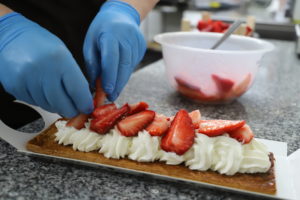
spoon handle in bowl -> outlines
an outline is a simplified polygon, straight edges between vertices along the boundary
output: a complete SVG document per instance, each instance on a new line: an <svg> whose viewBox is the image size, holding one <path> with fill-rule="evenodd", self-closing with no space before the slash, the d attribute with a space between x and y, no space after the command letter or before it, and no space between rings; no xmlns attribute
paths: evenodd
<svg viewBox="0 0 300 200"><path fill-rule="evenodd" d="M211 49L215 49L220 45L239 27L243 22L240 20L236 20L227 30L221 38L215 43Z"/></svg>

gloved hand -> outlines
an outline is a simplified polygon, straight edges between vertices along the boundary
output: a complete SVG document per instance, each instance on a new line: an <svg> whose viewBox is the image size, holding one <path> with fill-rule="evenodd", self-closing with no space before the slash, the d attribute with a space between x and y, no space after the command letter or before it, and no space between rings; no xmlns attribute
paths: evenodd
<svg viewBox="0 0 300 200"><path fill-rule="evenodd" d="M61 114L66 117L72 117L76 115L80 112L85 113L90 113L93 109L92 95L90 94L88 83L79 68L71 54L62 41L42 27L17 13L10 13L0 18L0 81L6 91L14 96L18 99L34 105L39 106L51 112L56 112Z"/></svg>
<svg viewBox="0 0 300 200"><path fill-rule="evenodd" d="M109 100L114 101L118 96L128 81L129 78L134 69L141 60L145 53L146 45L143 35L139 29L140 19L139 13L131 6L124 2L116 0L110 0L105 3L100 10L89 27L84 43L84 47L83 51L86 63L88 73L90 77L92 86L94 86L96 78L100 77L102 81L102 86L107 95Z"/></svg>

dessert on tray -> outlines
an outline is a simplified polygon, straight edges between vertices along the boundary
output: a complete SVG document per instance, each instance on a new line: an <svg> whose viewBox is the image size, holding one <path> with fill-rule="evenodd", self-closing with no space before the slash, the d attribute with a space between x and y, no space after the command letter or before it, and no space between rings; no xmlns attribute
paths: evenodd
<svg viewBox="0 0 300 200"><path fill-rule="evenodd" d="M112 166L198 182L269 194L276 194L276 187L274 169L274 159L273 154L269 152L264 145L255 139L251 129L244 120L202 120L200 111L196 110L189 113L185 110L179 110L175 116L167 117L148 109L148 103L140 102L136 104L126 104L118 108L114 103L98 106L90 116L80 116L68 121L64 119L59 120L45 131L27 143L27 147L30 151L57 156L103 164Z"/></svg>
<svg viewBox="0 0 300 200"><path fill-rule="evenodd" d="M118 108L114 103L103 105L105 95L102 90L98 79L94 101L95 109L91 115L81 114L69 120L61 119L57 121L47 129L27 143L27 149L33 152L90 162L115 167L191 181L211 184L243 190L268 194L276 194L276 188L274 165L275 160L272 153L261 143L255 139L251 129L244 120L202 120L200 110L195 110L189 113L185 110L179 110L175 116L167 117L148 109L148 104L144 102L133 104L126 104Z"/></svg>

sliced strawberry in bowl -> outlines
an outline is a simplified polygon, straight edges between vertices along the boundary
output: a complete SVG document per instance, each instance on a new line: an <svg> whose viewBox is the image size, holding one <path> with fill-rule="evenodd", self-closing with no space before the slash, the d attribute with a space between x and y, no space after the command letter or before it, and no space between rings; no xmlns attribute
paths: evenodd
<svg viewBox="0 0 300 200"><path fill-rule="evenodd" d="M192 99L205 102L217 101L220 98L219 95L215 94L205 94L201 89L201 88L191 84L185 81L181 78L177 77L175 77L175 81L177 82L177 90L183 95Z"/></svg>
<svg viewBox="0 0 300 200"><path fill-rule="evenodd" d="M179 155L181 155L188 151L194 143L195 134L194 130L195 130L191 119L186 110L179 110L175 116L167 133L162 138L161 143L161 147L164 151L169 152L174 152Z"/></svg>
<svg viewBox="0 0 300 200"><path fill-rule="evenodd" d="M117 109L117 106L113 103L111 104L107 104L100 106L93 111L92 116L94 118L98 118L102 116L106 116L108 114L112 111Z"/></svg>
<svg viewBox="0 0 300 200"><path fill-rule="evenodd" d="M199 124L199 128L198 132L206 135L212 137L221 135L228 132L236 130L240 128L245 125L245 120L201 120Z"/></svg>
<svg viewBox="0 0 300 200"><path fill-rule="evenodd" d="M224 93L228 93L232 88L234 84L234 81L230 79L219 76L221 75L212 74L212 78L216 84L219 91L219 92L223 94Z"/></svg>
<svg viewBox="0 0 300 200"><path fill-rule="evenodd" d="M91 121L91 124L90 129L100 134L104 134L108 132L120 119L128 113L129 109L129 108L128 104L125 104L125 105L118 109L113 110L109 112L110 113L100 118L96 118Z"/></svg>
<svg viewBox="0 0 300 200"><path fill-rule="evenodd" d="M254 135L249 125L245 124L245 125L238 129L233 131L228 132L229 136L233 138L234 138L240 142L244 144L250 143L254 136Z"/></svg>
<svg viewBox="0 0 300 200"><path fill-rule="evenodd" d="M251 74L249 73L242 81L233 88L233 94L237 97L241 96L244 92L245 93L248 88L249 88L252 78Z"/></svg>
<svg viewBox="0 0 300 200"><path fill-rule="evenodd" d="M120 121L117 125L118 129L124 137L125 136L129 137L131 136L135 136L139 133L138 132L142 130L146 127L153 121L155 116L155 112L150 110L147 110L128 116Z"/></svg>
<svg viewBox="0 0 300 200"><path fill-rule="evenodd" d="M130 109L128 114L131 115L145 110L148 109L149 105L145 102L141 101L143 102L141 102L134 104L129 104Z"/></svg>
<svg viewBox="0 0 300 200"><path fill-rule="evenodd" d="M155 136L162 136L168 129L170 124L167 117L163 115L156 114L154 119L153 122L146 127L146 131L148 131L150 135Z"/></svg>

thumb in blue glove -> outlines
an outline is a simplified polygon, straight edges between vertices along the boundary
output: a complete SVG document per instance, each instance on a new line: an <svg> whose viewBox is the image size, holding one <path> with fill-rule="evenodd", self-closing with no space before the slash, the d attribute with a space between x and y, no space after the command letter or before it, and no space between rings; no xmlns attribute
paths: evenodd
<svg viewBox="0 0 300 200"><path fill-rule="evenodd" d="M134 69L141 60L145 53L146 45L143 35L139 29L140 19L139 13L131 6L125 2L114 0L110 0L104 4L94 19L89 28L85 39L83 51L86 63L88 73L90 77L92 85L94 85L97 78L100 77L102 81L103 90L107 93L109 101L115 101L128 81L130 76Z"/></svg>
<svg viewBox="0 0 300 200"><path fill-rule="evenodd" d="M39 106L51 112L56 112L61 114L66 117L72 117L76 115L80 112L85 113L90 113L93 109L92 95L90 94L88 83L79 68L71 54L61 40L40 26L17 13L10 13L0 18L0 81L6 91L14 96L18 99L34 105Z"/></svg>

